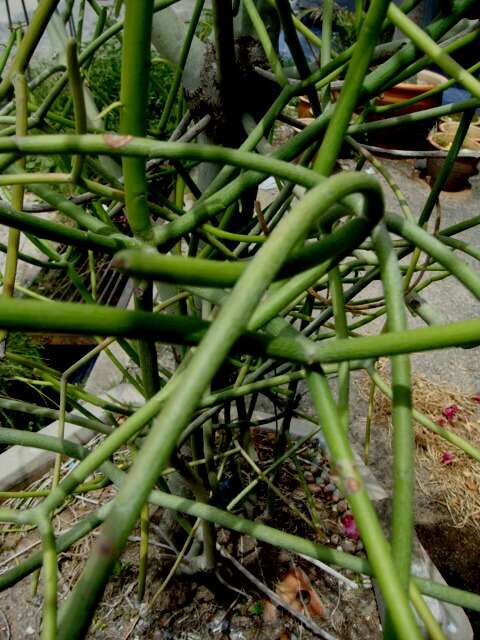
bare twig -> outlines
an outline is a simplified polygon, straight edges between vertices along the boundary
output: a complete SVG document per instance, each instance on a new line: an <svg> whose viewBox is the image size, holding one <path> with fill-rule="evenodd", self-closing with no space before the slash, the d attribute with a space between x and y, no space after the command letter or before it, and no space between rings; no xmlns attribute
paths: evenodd
<svg viewBox="0 0 480 640"><path fill-rule="evenodd" d="M36 546L40 545L40 540L38 540L17 552L2 562L0 564L0 568L1 568L7 565L12 561L22 555Z"/></svg>
<svg viewBox="0 0 480 640"><path fill-rule="evenodd" d="M336 578L339 582L343 582L345 584L350 588L357 589L358 587L357 583L356 583L342 575L342 574L331 568L331 567L316 559L302 554L297 554L302 558L310 562L330 575Z"/></svg>
<svg viewBox="0 0 480 640"><path fill-rule="evenodd" d="M207 114L202 118L194 125L185 132L182 136L177 139L177 142L189 142L206 129L211 120L211 116Z"/></svg>
<svg viewBox="0 0 480 640"><path fill-rule="evenodd" d="M9 623L7 618L5 614L1 608L0 610L0 615L3 619L4 623L3 627L5 631L5 640L10 640L11 636L11 632Z"/></svg>
<svg viewBox="0 0 480 640"><path fill-rule="evenodd" d="M258 579L220 545L217 544L217 548L221 554L232 563L234 567L248 579L257 589L263 593L276 605L284 609L299 621L313 633L327 640L337 640L334 636L323 630L308 617L298 612L284 601L274 592Z"/></svg>

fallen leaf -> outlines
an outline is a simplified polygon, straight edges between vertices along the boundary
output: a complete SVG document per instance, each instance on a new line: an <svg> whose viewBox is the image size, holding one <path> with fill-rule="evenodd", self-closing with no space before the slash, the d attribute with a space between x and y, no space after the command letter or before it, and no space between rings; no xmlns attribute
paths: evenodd
<svg viewBox="0 0 480 640"><path fill-rule="evenodd" d="M318 595L307 576L301 569L296 567L290 570L283 579L277 586L276 591L280 598L301 614L307 612L313 616L325 616L325 609Z"/></svg>
<svg viewBox="0 0 480 640"><path fill-rule="evenodd" d="M269 600L263 602L263 620L267 622L274 622L277 618L277 609L275 605Z"/></svg>

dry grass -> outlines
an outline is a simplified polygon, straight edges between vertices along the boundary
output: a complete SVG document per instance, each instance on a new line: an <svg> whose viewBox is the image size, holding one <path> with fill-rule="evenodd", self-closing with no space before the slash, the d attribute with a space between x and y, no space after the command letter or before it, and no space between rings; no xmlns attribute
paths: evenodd
<svg viewBox="0 0 480 640"><path fill-rule="evenodd" d="M455 527L470 527L480 533L480 464L465 453L415 421L415 431L417 474L417 486L433 502L438 502L447 507ZM480 405L468 394L457 388L434 383L423 375L414 375L412 387L414 408L444 428L453 432L480 449ZM391 401L378 390L375 394L373 419L375 423L391 428ZM387 361L381 361L378 371L385 380L390 382L389 370ZM368 399L370 379L366 374L362 384L362 395ZM456 413L447 418L445 414Z"/></svg>

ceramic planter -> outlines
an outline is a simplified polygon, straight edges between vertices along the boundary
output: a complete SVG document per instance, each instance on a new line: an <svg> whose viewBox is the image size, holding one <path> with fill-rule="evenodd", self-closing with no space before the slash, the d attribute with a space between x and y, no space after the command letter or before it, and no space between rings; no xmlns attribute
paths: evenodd
<svg viewBox="0 0 480 640"><path fill-rule="evenodd" d="M475 125L471 125L463 145L462 150L457 158L447 179L444 185L444 191L461 191L469 186L468 179L477 174L477 169L480 156L480 128ZM428 140L432 148L447 151L454 137L458 126L458 122L448 121L440 124L438 131L429 135ZM427 172L434 181L443 166L444 158L438 158L432 157L427 159Z"/></svg>

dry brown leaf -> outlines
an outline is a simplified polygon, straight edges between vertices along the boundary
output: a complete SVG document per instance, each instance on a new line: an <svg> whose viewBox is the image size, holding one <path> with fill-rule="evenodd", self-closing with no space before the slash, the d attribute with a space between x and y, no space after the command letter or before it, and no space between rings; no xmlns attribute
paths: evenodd
<svg viewBox="0 0 480 640"><path fill-rule="evenodd" d="M308 578L301 568L295 567L289 571L283 579L277 586L276 591L280 598L297 611L304 614L308 612L312 616L325 616L325 610L319 597Z"/></svg>

